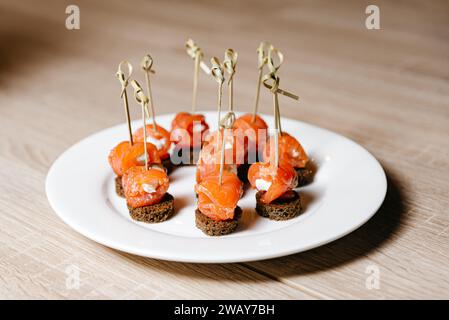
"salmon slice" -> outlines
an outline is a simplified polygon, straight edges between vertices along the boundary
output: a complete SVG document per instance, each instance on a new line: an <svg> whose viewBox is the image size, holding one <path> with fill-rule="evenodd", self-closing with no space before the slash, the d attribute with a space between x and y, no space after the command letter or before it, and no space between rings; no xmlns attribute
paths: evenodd
<svg viewBox="0 0 449 320"><path fill-rule="evenodd" d="M200 183L195 185L195 191L198 195L198 209L205 215L214 220L226 220L234 218L234 212L238 202L243 192L242 182L238 178L236 174L226 171L222 175L222 185L219 184L219 174L216 172L205 177Z"/></svg>
<svg viewBox="0 0 449 320"><path fill-rule="evenodd" d="M289 163L281 162L279 166L275 167L273 163L264 163L258 162L251 165L248 172L248 179L252 187L260 191L261 190L266 191L261 198L261 201L266 204L270 203L286 194L296 186L297 180L297 175L295 170Z"/></svg>
<svg viewBox="0 0 449 320"><path fill-rule="evenodd" d="M171 146L170 134L167 130L160 126L156 124L156 131L151 123L146 126L147 142L154 144L157 148L160 159L166 159L170 156L169 154L169 150ZM133 137L134 142L143 142L144 138L143 126L134 132Z"/></svg>
<svg viewBox="0 0 449 320"><path fill-rule="evenodd" d="M248 152L254 154L258 149L263 150L267 137L267 133L268 127L266 123L261 117L257 115L254 122L252 120L252 114L244 114L236 119L234 123L233 128L238 132L237 135L244 135L244 140L245 156Z"/></svg>
<svg viewBox="0 0 449 320"><path fill-rule="evenodd" d="M197 164L197 173L196 177L198 182L209 173L213 173L219 165L221 160L221 151L223 146L222 141L224 130L220 130L220 141L217 148L217 133L215 132L209 135L199 154L199 158ZM232 130L227 130L226 133L224 161L224 169L236 173L239 165L243 163L245 155L242 153L244 152L243 143L239 144L238 139L233 135Z"/></svg>
<svg viewBox="0 0 449 320"><path fill-rule="evenodd" d="M117 176L122 176L124 172L123 173L122 164L123 158L128 151L130 147L130 145L129 141L125 141L121 142L111 150L108 157L108 161L112 169Z"/></svg>
<svg viewBox="0 0 449 320"><path fill-rule="evenodd" d="M202 146L201 145L203 134L207 131L209 127L205 120L204 115L198 114L192 114L185 112L179 112L172 121L171 127L171 131L172 137L177 139L177 145L183 147L187 147L191 146L196 147ZM199 137L199 141L194 141L194 135L195 131Z"/></svg>
<svg viewBox="0 0 449 320"><path fill-rule="evenodd" d="M297 139L287 133L283 132L278 138L279 150L279 158L281 162L284 161L289 163L295 168L304 168L308 161L308 157L304 150L302 146ZM264 162L273 161L275 152L270 157L270 147L272 144L274 148L274 138L270 137L267 144L265 145L265 149L263 154L263 158Z"/></svg>
<svg viewBox="0 0 449 320"><path fill-rule="evenodd" d="M169 186L169 179L165 171L159 167L149 168L147 171L144 166L135 166L128 169L122 177L122 182L127 203L131 207L136 208L159 203L167 191Z"/></svg>
<svg viewBox="0 0 449 320"><path fill-rule="evenodd" d="M114 172L117 176L121 176L125 173L128 168L135 166L144 165L145 162L144 157L144 146L143 142L137 142L132 145L132 147L128 141L124 141L120 143L116 147L112 149L109 155L108 160ZM162 163L159 157L157 148L151 143L147 143L148 163Z"/></svg>

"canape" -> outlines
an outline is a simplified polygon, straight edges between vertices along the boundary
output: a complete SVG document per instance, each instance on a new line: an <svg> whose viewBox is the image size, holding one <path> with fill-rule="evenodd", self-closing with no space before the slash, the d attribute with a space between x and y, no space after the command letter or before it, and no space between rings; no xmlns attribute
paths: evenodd
<svg viewBox="0 0 449 320"><path fill-rule="evenodd" d="M223 145L222 141L217 144L217 140L218 138L223 138L223 130L220 130L220 137L215 132L209 135L204 144L199 154L199 158L197 163L196 178L197 183L201 182L202 178L215 171L220 164L221 150ZM244 155L243 144L239 147L239 141L232 133L230 129L227 129L226 140L224 144L224 170L226 170L238 174L238 168L243 161Z"/></svg>
<svg viewBox="0 0 449 320"><path fill-rule="evenodd" d="M264 163L258 162L251 165L248 172L248 179L252 187L258 191L256 195L256 211L260 216L268 218L272 220L287 220L295 217L300 214L302 208L299 194L293 189L297 183L297 175L294 169L289 163L281 162L276 166L272 163Z"/></svg>
<svg viewBox="0 0 449 320"><path fill-rule="evenodd" d="M238 168L238 175L241 180L248 183L247 176L249 166L253 163L260 160L259 157L259 150L263 150L267 139L268 124L258 115L253 116L252 114L244 114L236 119L233 126L235 133L243 138L244 143L243 147L245 156L244 161Z"/></svg>
<svg viewBox="0 0 449 320"><path fill-rule="evenodd" d="M290 163L295 169L297 173L298 177L298 182L297 186L302 186L307 184L312 181L313 171L310 162L307 155L302 146L297 139L285 132L283 132L278 136L279 153L279 157L280 161ZM263 154L263 158L266 162L271 159L270 150L270 145L273 144L273 137L271 137L265 145L265 148Z"/></svg>
<svg viewBox="0 0 449 320"><path fill-rule="evenodd" d="M242 183L234 173L227 171L222 171L222 179L220 184L219 177L219 172L217 171L203 178L201 182L195 185L195 191L198 195L198 201L197 208L195 212L195 222L197 227L207 235L212 236L219 236L228 234L234 232L238 225L238 222L242 212L241 208L236 205L243 193Z"/></svg>
<svg viewBox="0 0 449 320"><path fill-rule="evenodd" d="M174 209L174 197L167 192L169 185L169 179L165 170L157 166L152 166L147 169L143 166L136 166L128 169L124 174L122 178L123 187L129 211L131 218L137 221L149 223L153 223L165 221L173 215Z"/></svg>
<svg viewBox="0 0 449 320"><path fill-rule="evenodd" d="M122 183L122 176L130 167L143 165L145 162L144 146L143 142L137 142L132 145L127 141L123 141L111 150L108 157L109 164L116 175L115 182L116 193L123 198L125 196ZM149 163L161 163L161 161L156 148L153 144L149 143L146 144Z"/></svg>
<svg viewBox="0 0 449 320"><path fill-rule="evenodd" d="M146 138L147 142L151 143L156 146L158 153L159 157L161 160L162 165L166 168L168 173L170 173L172 169L172 164L170 160L170 150L172 144L170 138L170 132L169 132L161 126L157 125L149 124L146 127ZM137 142L143 142L144 138L143 126L134 132L133 136L133 140Z"/></svg>
<svg viewBox="0 0 449 320"><path fill-rule="evenodd" d="M206 123L204 115L200 114L193 114L186 112L181 112L176 115L171 124L171 136L175 145L174 150L174 155L181 159L182 164L187 164L194 165L196 162L196 157L201 149L203 137L209 128L208 124ZM183 157L186 153L190 154L188 158Z"/></svg>

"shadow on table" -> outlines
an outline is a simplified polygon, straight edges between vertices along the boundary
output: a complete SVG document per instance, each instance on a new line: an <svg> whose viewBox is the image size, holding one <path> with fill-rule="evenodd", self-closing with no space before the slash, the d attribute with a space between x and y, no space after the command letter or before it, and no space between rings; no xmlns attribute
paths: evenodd
<svg viewBox="0 0 449 320"><path fill-rule="evenodd" d="M119 254L133 261L164 272L169 272L194 279L197 278L215 280L227 280L239 282L250 282L269 281L282 277L315 273L334 268L354 261L385 245L394 240L392 235L400 232L403 215L407 209L404 204L404 196L401 191L401 186L396 178L387 172L388 188L385 200L381 207L371 220L357 230L342 238L324 246L304 252L280 258L261 261L236 264L200 264L169 262L139 257L124 253ZM248 274L248 268L255 273Z"/></svg>

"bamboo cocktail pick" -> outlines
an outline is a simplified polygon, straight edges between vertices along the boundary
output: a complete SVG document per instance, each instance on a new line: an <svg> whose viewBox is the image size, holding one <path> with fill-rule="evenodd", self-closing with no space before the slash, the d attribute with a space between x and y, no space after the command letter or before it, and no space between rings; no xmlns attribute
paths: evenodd
<svg viewBox="0 0 449 320"><path fill-rule="evenodd" d="M144 130L143 129L144 139L145 167L147 171L148 169L148 158L147 147L146 140L147 142L146 131L146 117L145 110L148 106L149 99L144 93L140 85L136 80L132 80L131 83L134 89L134 96L136 101L141 105L142 113L143 126Z"/></svg>
<svg viewBox="0 0 449 320"><path fill-rule="evenodd" d="M121 85L121 93L120 95L123 100L125 111L128 129L129 137L129 141L131 145L133 145L133 141L131 124L129 108L127 93L126 89L129 83L129 80L132 74L132 70L133 70L132 66L128 61L124 60L124 61L120 62L116 75ZM128 72L126 76L122 69L122 65L126 65L128 69Z"/></svg>
<svg viewBox="0 0 449 320"><path fill-rule="evenodd" d="M221 186L222 182L222 178L224 166L225 154L225 149L226 133L233 127L235 120L235 116L234 112L230 111L227 112L227 113L220 122L220 128L223 129L222 146L221 145L220 160L219 179L219 183Z"/></svg>
<svg viewBox="0 0 449 320"><path fill-rule="evenodd" d="M222 94L223 84L225 80L224 75L224 71L223 67L218 58L214 57L212 58L211 59L211 66L212 64L211 73L213 77L214 77L218 84L218 96L217 107L218 111L217 118L218 116L217 127L217 151L218 149L219 140L220 132L220 124L221 112L222 98Z"/></svg>
<svg viewBox="0 0 449 320"><path fill-rule="evenodd" d="M267 52L270 46L268 42L262 41L264 42L261 42L257 50L258 56L258 77L256 95L255 101L253 109L252 122L255 122L257 113L258 113L258 109L260 94L260 90L262 79L264 66L266 65L268 61L268 57Z"/></svg>
<svg viewBox="0 0 449 320"><path fill-rule="evenodd" d="M271 91L273 95L273 112L275 124L275 133L274 137L275 149L275 166L278 167L279 165L279 147L278 138L282 131L281 127L279 105L278 98L278 94L281 94L298 101L299 97L291 93L281 89L279 87L280 78L276 74L281 65L283 61L283 54L278 50L271 46L269 52L267 65L270 72L264 76L262 81L265 87ZM275 66L274 60L274 55L277 55L279 61Z"/></svg>
<svg viewBox="0 0 449 320"><path fill-rule="evenodd" d="M225 69L229 75L228 79L229 95L228 107L229 111L233 111L233 77L234 77L238 54L232 49L227 49L225 53L225 57L224 60L223 65Z"/></svg>
<svg viewBox="0 0 449 320"><path fill-rule="evenodd" d="M195 43L192 39L188 39L185 45L187 53L194 61L194 79L193 84L192 107L192 113L195 113L197 102L198 83L200 66L206 74L210 74L211 72L209 68L202 60L204 55L201 49Z"/></svg>
<svg viewBox="0 0 449 320"><path fill-rule="evenodd" d="M150 74L152 70L153 61L152 57L148 54L142 59L141 66L145 73L146 84L147 86L147 90L149 102L151 112L151 116L153 124L153 130L157 132L157 127L155 118L155 114L152 95L150 79ZM148 107L148 103L146 107L147 116L150 117ZM144 131L146 131L146 127L144 127Z"/></svg>

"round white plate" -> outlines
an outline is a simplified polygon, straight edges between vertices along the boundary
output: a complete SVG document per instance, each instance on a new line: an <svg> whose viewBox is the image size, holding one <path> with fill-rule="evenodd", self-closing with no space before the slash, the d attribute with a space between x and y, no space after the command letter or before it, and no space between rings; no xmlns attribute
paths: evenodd
<svg viewBox="0 0 449 320"><path fill-rule="evenodd" d="M298 189L305 211L298 217L288 221L272 221L258 216L254 210L255 204L254 191L248 189L238 205L244 210L237 231L229 235L218 237L208 237L195 227L194 214L196 200L193 190L195 179L195 167L180 167L170 175L171 182L169 191L175 198L175 215L167 221L155 224L146 224L133 221L130 217L124 200L115 194L114 175L108 164L107 157L110 150L119 142L127 139L127 128L125 124L115 126L92 135L77 143L62 154L54 163L48 173L46 183L46 193L52 207L62 220L81 234L111 248L147 257L175 261L209 263L240 262L278 257L303 251L325 244L343 236L358 228L373 216L385 198L387 185L384 171L376 159L362 147L345 137L306 123L284 118L282 122L283 130L297 137L318 168L312 184ZM175 114L158 115L158 123L168 129ZM212 112L203 112L213 130L217 115ZM273 123L272 116L263 115L269 125ZM132 128L138 128L142 122L135 121Z"/></svg>

